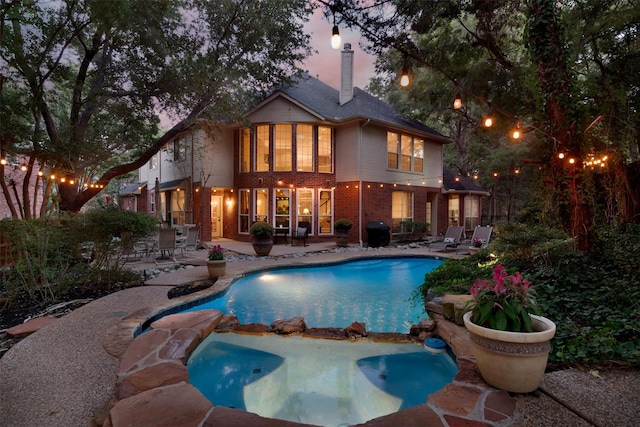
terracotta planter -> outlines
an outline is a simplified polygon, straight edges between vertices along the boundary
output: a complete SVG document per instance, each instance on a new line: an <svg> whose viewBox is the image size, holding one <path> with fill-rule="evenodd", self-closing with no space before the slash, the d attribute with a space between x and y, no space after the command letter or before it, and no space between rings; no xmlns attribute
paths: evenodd
<svg viewBox="0 0 640 427"><path fill-rule="evenodd" d="M350 236L348 231L340 230L336 230L336 234L335 234L337 246L342 247L347 247L349 243L350 239Z"/></svg>
<svg viewBox="0 0 640 427"><path fill-rule="evenodd" d="M207 260L207 265L209 276L212 278L217 278L225 275L226 269L226 260Z"/></svg>
<svg viewBox="0 0 640 427"><path fill-rule="evenodd" d="M471 322L471 312L467 312L463 317L464 323L471 336L472 346L478 367L482 376L487 383L495 387L508 391L518 393L527 393L536 390L540 384L546 368L550 346L550 341L555 334L556 326L552 321L540 316L531 315L533 332L508 332L491 329L479 326Z"/></svg>
<svg viewBox="0 0 640 427"><path fill-rule="evenodd" d="M254 250L258 256L265 256L269 255L273 245L273 240L270 238L266 239L264 239L254 240L253 245Z"/></svg>

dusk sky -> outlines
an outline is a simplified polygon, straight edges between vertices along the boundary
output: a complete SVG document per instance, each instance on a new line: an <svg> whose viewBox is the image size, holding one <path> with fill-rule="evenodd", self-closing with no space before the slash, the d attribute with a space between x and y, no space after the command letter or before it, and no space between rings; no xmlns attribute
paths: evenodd
<svg viewBox="0 0 640 427"><path fill-rule="evenodd" d="M319 51L307 60L304 65L311 75L334 88L339 90L340 78L341 49L335 50L331 48L331 35L333 23L326 20L321 11L317 10L305 26L306 32L311 34L311 43L313 50ZM339 26L342 44L350 43L354 54L354 86L364 89L370 78L374 76L374 57L362 51L359 45L360 34Z"/></svg>

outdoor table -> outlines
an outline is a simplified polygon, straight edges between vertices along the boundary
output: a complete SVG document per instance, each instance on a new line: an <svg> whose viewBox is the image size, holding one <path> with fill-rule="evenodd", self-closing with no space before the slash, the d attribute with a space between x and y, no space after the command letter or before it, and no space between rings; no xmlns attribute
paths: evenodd
<svg viewBox="0 0 640 427"><path fill-rule="evenodd" d="M289 228L281 227L275 227L274 230L275 230L274 237L274 244L277 244L278 237L282 235L284 242L285 246L288 242Z"/></svg>

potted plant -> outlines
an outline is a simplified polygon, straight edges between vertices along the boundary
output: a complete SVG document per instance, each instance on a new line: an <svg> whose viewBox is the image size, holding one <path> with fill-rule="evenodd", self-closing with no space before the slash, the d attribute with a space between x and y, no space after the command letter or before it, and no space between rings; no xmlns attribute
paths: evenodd
<svg viewBox="0 0 640 427"><path fill-rule="evenodd" d="M493 268L493 278L489 280L478 279L471 288L472 299L467 304L468 311L463 316L465 325L469 332L476 361L481 374L487 383L501 389L517 393L527 393L537 389L545 372L550 348L550 341L555 334L556 327L553 322L539 315L539 310L531 282L523 278L521 274L509 275L501 264Z"/></svg>
<svg viewBox="0 0 640 427"><path fill-rule="evenodd" d="M267 256L270 252L273 246L273 242L274 228L266 222L260 221L253 224L251 228L250 232L254 239L253 244L253 248L257 255L262 256Z"/></svg>
<svg viewBox="0 0 640 427"><path fill-rule="evenodd" d="M334 222L334 228L336 240L336 244L341 247L347 247L350 239L349 231L352 227L353 223L350 219L340 219Z"/></svg>
<svg viewBox="0 0 640 427"><path fill-rule="evenodd" d="M469 247L469 251L471 255L472 254L476 253L481 250L482 246L485 244L485 240L475 237L472 241L472 246Z"/></svg>
<svg viewBox="0 0 640 427"><path fill-rule="evenodd" d="M207 263L208 272L210 277L215 278L221 277L225 274L226 268L226 261L224 258L224 249L219 245L214 245L209 249Z"/></svg>

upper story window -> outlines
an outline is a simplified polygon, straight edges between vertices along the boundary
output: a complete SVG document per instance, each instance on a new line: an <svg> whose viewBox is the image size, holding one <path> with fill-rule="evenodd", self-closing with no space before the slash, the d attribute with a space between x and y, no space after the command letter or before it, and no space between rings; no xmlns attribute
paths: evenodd
<svg viewBox="0 0 640 427"><path fill-rule="evenodd" d="M328 127L318 126L318 137L317 141L318 151L318 172L322 172L329 173L333 172L333 154L332 133L332 129Z"/></svg>
<svg viewBox="0 0 640 427"><path fill-rule="evenodd" d="M184 138L176 138L173 142L173 151L174 161L183 160L187 159L186 158L186 142Z"/></svg>
<svg viewBox="0 0 640 427"><path fill-rule="evenodd" d="M240 172L250 172L250 154L251 150L250 139L250 133L249 129L241 129L240 146L240 151L239 149L240 157Z"/></svg>
<svg viewBox="0 0 640 427"><path fill-rule="evenodd" d="M153 155L149 161L149 169L152 170L157 169L158 167L158 162L159 154L157 153Z"/></svg>
<svg viewBox="0 0 640 427"><path fill-rule="evenodd" d="M279 171L292 171L292 125L286 124L275 124L274 141L275 161L274 170Z"/></svg>
<svg viewBox="0 0 640 427"><path fill-rule="evenodd" d="M298 171L309 172L313 172L313 126L309 125L298 124L296 131L296 167Z"/></svg>
<svg viewBox="0 0 640 427"><path fill-rule="evenodd" d="M416 138L413 142L414 143L413 148L413 161L414 159L413 170L416 172L424 172L424 140Z"/></svg>
<svg viewBox="0 0 640 427"><path fill-rule="evenodd" d="M269 125L260 125L256 127L256 148L255 171L269 171L270 157L270 150Z"/></svg>
<svg viewBox="0 0 640 427"><path fill-rule="evenodd" d="M253 171L257 172L276 171L291 171L312 172L317 169L317 172L333 173L333 152L332 129L328 127L303 124L276 124L272 125L256 125L253 134L247 129L242 129L239 144L239 172L252 172L244 167L252 163L248 160L253 149L255 155L253 162Z"/></svg>
<svg viewBox="0 0 640 427"><path fill-rule="evenodd" d="M407 135L393 132L387 132L387 167L391 169L398 169L404 171L423 172L424 146L424 140Z"/></svg>
<svg viewBox="0 0 640 427"><path fill-rule="evenodd" d="M389 132L387 134L388 165L388 168L394 169L398 169L399 140L399 136L397 133Z"/></svg>

